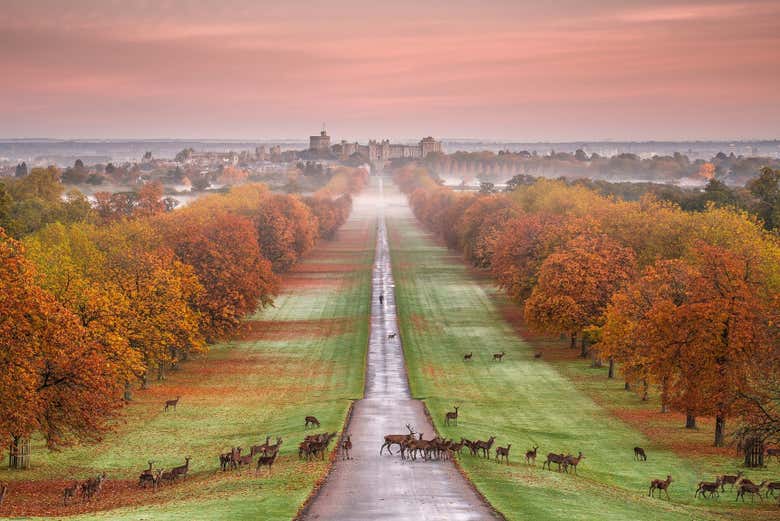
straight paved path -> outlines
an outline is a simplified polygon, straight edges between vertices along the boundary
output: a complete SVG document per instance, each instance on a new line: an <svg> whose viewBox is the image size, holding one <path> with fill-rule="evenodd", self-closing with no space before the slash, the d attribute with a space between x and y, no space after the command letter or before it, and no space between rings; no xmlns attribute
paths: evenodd
<svg viewBox="0 0 780 521"><path fill-rule="evenodd" d="M407 432L405 425L411 424L416 432L423 432L426 439L433 437L433 427L425 416L422 402L411 399L400 338L389 339L387 335L398 331L394 295L394 286L384 218L381 177L377 194L378 223L376 252L372 283L371 330L367 359L365 398L356 402L348 429L353 443L352 460L338 461L315 499L304 516L306 520L360 521L383 520L442 520L463 521L496 519L495 515L451 462L431 461L403 462L398 455L378 454L385 434ZM379 303L379 294L384 295L384 304Z"/></svg>

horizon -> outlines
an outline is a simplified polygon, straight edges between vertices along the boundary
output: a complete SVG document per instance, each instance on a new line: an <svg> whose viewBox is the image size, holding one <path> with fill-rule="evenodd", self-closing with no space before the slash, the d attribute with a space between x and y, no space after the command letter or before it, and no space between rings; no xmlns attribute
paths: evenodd
<svg viewBox="0 0 780 521"><path fill-rule="evenodd" d="M621 0L603 0L586 3L567 0L544 6L528 2L434 2L421 5L403 0L390 11L376 3L346 0L325 4L232 1L216 3L171 0L152 10L143 2L122 2L119 10L112 3L86 0L67 2L9 0L0 17L5 28L0 60L10 72L0 82L0 139L91 139L272 140L283 134L304 139L324 122L335 122L330 133L348 140L416 135L415 127L425 127L425 134L502 142L673 141L749 141L780 137L780 106L775 99L780 87L780 37L775 29L780 18L780 3L763 0L658 1L651 4ZM399 17L395 13L407 10L415 15Z"/></svg>

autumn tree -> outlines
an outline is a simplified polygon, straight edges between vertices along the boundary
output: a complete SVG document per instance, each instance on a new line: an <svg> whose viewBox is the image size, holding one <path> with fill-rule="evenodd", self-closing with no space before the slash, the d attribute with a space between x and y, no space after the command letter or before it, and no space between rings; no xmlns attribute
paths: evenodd
<svg viewBox="0 0 780 521"><path fill-rule="evenodd" d="M34 267L24 256L23 247L0 231L0 360L3 370L0 374L0 436L12 440L12 463L17 463L13 453L34 433L41 433L50 448L57 448L79 440L96 439L108 428L107 421L120 405L121 379L117 377L117 368L104 354L75 316L61 305L52 295L37 285L38 276Z"/></svg>
<svg viewBox="0 0 780 521"><path fill-rule="evenodd" d="M264 257L270 260L275 272L282 272L288 270L297 260L314 246L318 231L318 224L316 218L305 204L298 197L285 195L269 195L261 204L255 218L257 228L259 244Z"/></svg>

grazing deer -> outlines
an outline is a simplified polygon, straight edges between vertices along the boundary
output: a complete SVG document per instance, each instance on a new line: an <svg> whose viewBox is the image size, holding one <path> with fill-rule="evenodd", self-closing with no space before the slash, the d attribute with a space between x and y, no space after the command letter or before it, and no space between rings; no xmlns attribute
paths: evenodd
<svg viewBox="0 0 780 521"><path fill-rule="evenodd" d="M731 484L730 490L734 490L733 489L736 483L740 482L743 476L743 471L738 471L737 475L724 475L720 476L721 484L721 491L725 491L724 484Z"/></svg>
<svg viewBox="0 0 780 521"><path fill-rule="evenodd" d="M445 425L450 425L450 421L454 421L456 426L457 425L458 413L459 406L454 406L454 412L447 412L445 415Z"/></svg>
<svg viewBox="0 0 780 521"><path fill-rule="evenodd" d="M474 442L475 445L478 451L481 449L485 458L489 459L490 450L495 440L495 436L491 436L488 441L484 441L478 440Z"/></svg>
<svg viewBox="0 0 780 521"><path fill-rule="evenodd" d="M660 480L656 479L652 480L649 489L648 496L654 497L654 491L659 489L659 498L660 496L660 491L663 491L666 495L669 500L668 489L671 482L673 481L671 475L668 475L666 480Z"/></svg>
<svg viewBox="0 0 780 521"><path fill-rule="evenodd" d="M719 491L722 485L721 477L717 477L715 482L699 482L697 489L695 493L695 497L700 495L706 498L708 493L711 498L713 494L719 497Z"/></svg>
<svg viewBox="0 0 780 521"><path fill-rule="evenodd" d="M180 399L180 396L177 396L176 399L172 400L168 400L165 402L164 411L167 412L171 406L175 412L178 403Z"/></svg>
<svg viewBox="0 0 780 521"><path fill-rule="evenodd" d="M775 493L776 490L780 490L780 481L776 481L778 482L773 482L767 483L766 487L767 489L766 493L766 497L768 498L770 494L774 497ZM0 503L1 505L1 500Z"/></svg>
<svg viewBox="0 0 780 521"><path fill-rule="evenodd" d="M185 464L171 469L171 473L172 471L176 480L180 476L186 479L187 474L189 469L189 464L191 457L186 455L185 460Z"/></svg>
<svg viewBox="0 0 780 521"><path fill-rule="evenodd" d="M264 444L260 445L255 445L250 447L250 454L253 456L262 452L264 452L268 449L270 442L270 436L267 436Z"/></svg>
<svg viewBox="0 0 780 521"><path fill-rule="evenodd" d="M570 455L567 455L564 463L566 472L568 472L568 467L573 467L576 475L577 473L577 467L579 463L584 457L581 450L576 458Z"/></svg>
<svg viewBox="0 0 780 521"><path fill-rule="evenodd" d="M320 423L318 419L315 417L310 415L305 417L305 428L307 428L311 425L313 427L320 427Z"/></svg>
<svg viewBox="0 0 780 521"><path fill-rule="evenodd" d="M538 446L534 446L532 451L531 449L525 453L525 457L527 464L530 464L535 465L535 461L537 456L538 448Z"/></svg>
<svg viewBox="0 0 780 521"><path fill-rule="evenodd" d="M380 456L386 447L388 451L392 456L391 446L395 444L399 445L399 451L403 448L403 444L410 440L414 438L415 433L412 427L408 424L406 424L407 429L409 430L409 434L392 434L384 436L384 442L380 449Z"/></svg>
<svg viewBox="0 0 780 521"><path fill-rule="evenodd" d="M468 361L472 360L473 352L468 352L470 353L464 354L463 359L464 361Z"/></svg>
<svg viewBox="0 0 780 521"><path fill-rule="evenodd" d="M350 452L352 448L351 435L347 434L346 439L342 443L342 459L351 459Z"/></svg>
<svg viewBox="0 0 780 521"><path fill-rule="evenodd" d="M780 448L767 448L766 450L766 454L767 458L776 457L780 462Z"/></svg>
<svg viewBox="0 0 780 521"><path fill-rule="evenodd" d="M507 466L509 463L509 452L511 448L511 444L508 444L506 448L500 446L496 448L496 462L498 462L501 460L498 458L502 458L506 459Z"/></svg>
<svg viewBox="0 0 780 521"><path fill-rule="evenodd" d="M647 461L647 457L645 452L643 448L638 446L637 446L633 448L634 454L634 459L638 461Z"/></svg>
<svg viewBox="0 0 780 521"><path fill-rule="evenodd" d="M62 494L63 498L63 506L65 506L74 499L77 493L79 486L79 482L74 482L71 486L65 487Z"/></svg>
<svg viewBox="0 0 780 521"><path fill-rule="evenodd" d="M4 499L7 494L8 489L8 485L4 482L0 482L0 505L1 507L4 500Z"/></svg>
<svg viewBox="0 0 780 521"><path fill-rule="evenodd" d="M268 466L268 474L270 475L272 470L272 466L276 459L279 451L275 451L268 455L261 455L257 460L255 476L259 475L259 471L262 466Z"/></svg>
<svg viewBox="0 0 780 521"><path fill-rule="evenodd" d="M493 361L497 361L501 362L505 354L506 353L502 351L502 352L493 354Z"/></svg>
<svg viewBox="0 0 780 521"><path fill-rule="evenodd" d="M561 467L566 461L566 455L562 454L548 453L546 461L543 464L543 470L546 465L549 471L551 468L551 463L556 463L558 466L558 471L561 472Z"/></svg>
<svg viewBox="0 0 780 521"><path fill-rule="evenodd" d="M758 486L752 483L747 483L743 480L739 487L735 501L741 498L744 503L744 497L745 493L750 494L752 503L757 494L759 498L763 503L763 498L760 492L762 488L767 484L767 480L762 481Z"/></svg>
<svg viewBox="0 0 780 521"><path fill-rule="evenodd" d="M542 352L540 351L538 351L533 354L534 359L538 359L542 358Z"/></svg>
<svg viewBox="0 0 780 521"><path fill-rule="evenodd" d="M387 335L387 338L392 340L396 338L397 333L394 332Z"/></svg>

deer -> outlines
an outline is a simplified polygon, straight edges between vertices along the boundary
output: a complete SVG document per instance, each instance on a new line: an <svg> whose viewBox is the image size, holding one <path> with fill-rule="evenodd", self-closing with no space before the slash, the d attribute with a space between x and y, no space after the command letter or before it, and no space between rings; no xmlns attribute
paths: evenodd
<svg viewBox="0 0 780 521"><path fill-rule="evenodd" d="M251 453L243 456L239 456L237 460L237 464L240 468L242 465L246 465L251 466L251 465L253 461L253 456Z"/></svg>
<svg viewBox="0 0 780 521"><path fill-rule="evenodd" d="M558 471L561 472L561 467L566 461L566 456L563 454L548 453L546 461L543 464L543 470L546 465L548 468L548 470L551 470L551 463L556 463L558 466Z"/></svg>
<svg viewBox="0 0 780 521"><path fill-rule="evenodd" d="M164 482L174 482L176 479L176 475L173 470L165 471L161 469L159 476L157 479L158 484L160 485Z"/></svg>
<svg viewBox="0 0 780 521"><path fill-rule="evenodd" d="M384 436L384 442L380 449L380 456L382 453L383 449L387 448L388 452L392 455L391 446L395 444L399 445L399 449L402 448L402 445L414 437L415 433L412 427L408 424L406 424L407 429L409 430L409 434L392 434Z"/></svg>
<svg viewBox="0 0 780 521"><path fill-rule="evenodd" d="M305 428L309 428L310 424L313 427L320 427L320 423L318 419L314 416L309 415L305 417Z"/></svg>
<svg viewBox="0 0 780 521"><path fill-rule="evenodd" d="M265 452L269 446L270 440L270 436L267 436L264 444L260 445L255 445L250 447L250 454L253 456L262 452Z"/></svg>
<svg viewBox="0 0 780 521"><path fill-rule="evenodd" d="M79 482L75 482L69 486L64 488L62 493L63 501L63 506L67 506L69 502L71 502L75 497L78 491L79 486Z"/></svg>
<svg viewBox="0 0 780 521"><path fill-rule="evenodd" d="M664 491L668 499L670 499L668 493L668 488L670 484L673 480L670 474L665 480L661 480L657 479L652 480L649 489L648 496L654 497L654 491L659 489L659 498L660 496L660 491Z"/></svg>
<svg viewBox="0 0 780 521"><path fill-rule="evenodd" d="M394 332L387 335L387 338L391 340L396 338L397 334L397 333Z"/></svg>
<svg viewBox="0 0 780 521"><path fill-rule="evenodd" d="M259 456L256 466L255 476L259 475L259 471L262 466L268 466L268 474L270 475L272 470L272 466L276 459L278 454L278 449L269 455L263 455Z"/></svg>
<svg viewBox="0 0 780 521"><path fill-rule="evenodd" d="M87 500L91 500L92 497L99 494L102 489L102 484L106 479L106 475L104 471L102 474L95 478L90 478L84 482L81 486L82 499L86 501Z"/></svg>
<svg viewBox="0 0 780 521"><path fill-rule="evenodd" d="M496 448L496 463L500 462L499 457L506 459L507 466L509 463L509 452L511 448L511 444L508 444L507 447L500 447L500 446Z"/></svg>
<svg viewBox="0 0 780 521"><path fill-rule="evenodd" d="M493 354L493 361L497 361L501 362L502 361L505 354L505 353L503 350L502 352L496 353Z"/></svg>
<svg viewBox="0 0 780 521"><path fill-rule="evenodd" d="M776 457L780 462L780 448L767 448L766 450L766 454L767 458Z"/></svg>
<svg viewBox="0 0 780 521"><path fill-rule="evenodd" d="M738 471L737 475L724 475L720 476L721 486L721 491L725 491L724 484L730 484L731 486L730 490L734 490L733 489L736 483L740 482L743 476L743 471Z"/></svg>
<svg viewBox="0 0 780 521"><path fill-rule="evenodd" d="M148 462L149 467L145 470L140 473L139 478L138 486L141 487L146 488L147 483L153 483L153 479L154 475L152 469L154 461L150 460Z"/></svg>
<svg viewBox="0 0 780 521"><path fill-rule="evenodd" d="M342 459L351 459L350 452L352 448L351 436L347 433L346 439L342 442L341 446L342 450Z"/></svg>
<svg viewBox="0 0 780 521"><path fill-rule="evenodd" d="M180 396L177 396L176 399L171 400L167 400L165 403L164 410L166 412L168 411L171 406L175 412L178 403L180 399Z"/></svg>
<svg viewBox="0 0 780 521"><path fill-rule="evenodd" d="M459 406L454 406L454 412L450 411L448 411L445 415L445 425L450 425L450 421L454 421L456 426L457 425L458 413Z"/></svg>
<svg viewBox="0 0 780 521"><path fill-rule="evenodd" d="M719 497L719 490L722 486L722 481L720 476L717 477L715 482L699 482L697 489L695 493L695 497L700 495L706 498L708 493L711 497L713 494Z"/></svg>
<svg viewBox="0 0 780 521"><path fill-rule="evenodd" d="M775 493L776 490L780 490L780 481L775 481L777 482L771 482L767 483L766 488L766 492L765 497L769 498L770 492L773 497L774 497ZM1 505L1 501L0 499L0 503Z"/></svg>
<svg viewBox="0 0 780 521"><path fill-rule="evenodd" d="M453 442L455 441L450 442L449 450L453 453L458 453L456 454L460 455L463 447L464 447L466 439L462 438L461 438L459 442Z"/></svg>
<svg viewBox="0 0 780 521"><path fill-rule="evenodd" d="M647 457L645 452L643 448L638 446L635 446L633 450L634 452L634 459L637 461L647 461Z"/></svg>
<svg viewBox="0 0 780 521"><path fill-rule="evenodd" d="M4 482L0 482L0 505L1 507L7 493L8 489L8 485Z"/></svg>
<svg viewBox="0 0 780 521"><path fill-rule="evenodd" d="M575 474L577 474L577 467L579 463L584 457L581 450L576 458L568 454L565 459L565 469L568 474L568 467L573 467Z"/></svg>
<svg viewBox="0 0 780 521"><path fill-rule="evenodd" d="M490 450L495 440L495 436L491 436L488 441L484 441L478 440L474 442L475 446L476 446L477 450L482 450L484 457L489 459Z"/></svg>
<svg viewBox="0 0 780 521"><path fill-rule="evenodd" d="M178 479L181 475L185 480L189 469L189 464L191 457L186 455L185 460L185 464L177 467L172 468L171 471L174 475L174 479Z"/></svg>
<svg viewBox="0 0 780 521"><path fill-rule="evenodd" d="M157 489L161 484L161 479L163 471L162 469L157 469L154 474L152 484L153 482L153 490L156 491Z"/></svg>
<svg viewBox="0 0 780 521"><path fill-rule="evenodd" d="M538 446L534 446L532 451L530 450L526 451L525 456L526 462L527 464L531 464L535 466L535 462L537 455L538 450Z"/></svg>
<svg viewBox="0 0 780 521"><path fill-rule="evenodd" d="M267 446L263 452L263 454L268 454L272 452L277 452L282 444L283 443L283 439L281 437L277 437L276 442L275 444L271 445L267 445Z"/></svg>
<svg viewBox="0 0 780 521"><path fill-rule="evenodd" d="M534 359L538 359L542 358L542 352L540 351L538 351L533 354Z"/></svg>
<svg viewBox="0 0 780 521"><path fill-rule="evenodd" d="M763 498L760 492L762 488L766 485L768 481L764 480L758 485L751 483L747 483L744 481L740 483L735 501L741 498L744 503L744 496L746 493L751 495L751 502L753 502L756 495L758 495L759 499L763 502Z"/></svg>
<svg viewBox="0 0 780 521"><path fill-rule="evenodd" d="M468 361L472 360L473 354L473 352L469 352L469 353L463 355L463 359L464 361Z"/></svg>

